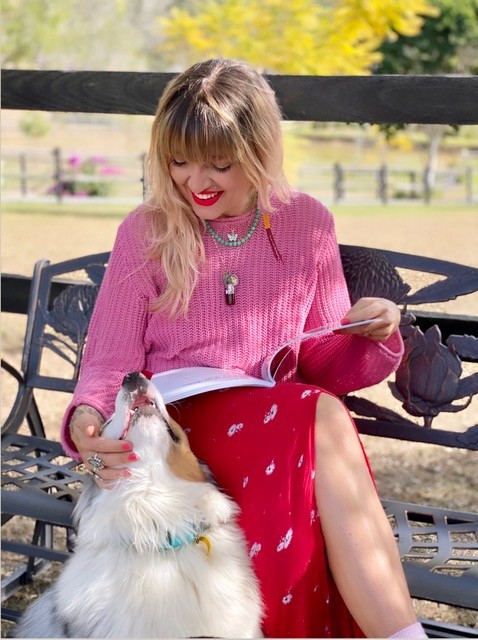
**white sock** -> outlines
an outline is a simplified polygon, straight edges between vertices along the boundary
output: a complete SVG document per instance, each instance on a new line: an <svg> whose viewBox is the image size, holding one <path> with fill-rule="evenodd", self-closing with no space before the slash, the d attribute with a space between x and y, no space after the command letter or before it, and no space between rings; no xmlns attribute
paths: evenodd
<svg viewBox="0 0 478 640"><path fill-rule="evenodd" d="M421 624L418 621L413 624L404 628L389 636L389 638L395 638L418 639L428 638Z"/></svg>

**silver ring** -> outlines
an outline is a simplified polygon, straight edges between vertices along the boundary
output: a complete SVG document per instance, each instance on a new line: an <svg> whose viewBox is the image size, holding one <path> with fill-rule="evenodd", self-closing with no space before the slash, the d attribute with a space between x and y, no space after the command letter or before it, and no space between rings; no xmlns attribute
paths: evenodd
<svg viewBox="0 0 478 640"><path fill-rule="evenodd" d="M371 331L367 331L363 333L364 337L370 337L371 333Z"/></svg>
<svg viewBox="0 0 478 640"><path fill-rule="evenodd" d="M100 480L101 480L101 477L96 473L95 472L88 469L86 469L85 471L85 475L86 474L93 478L95 481Z"/></svg>
<svg viewBox="0 0 478 640"><path fill-rule="evenodd" d="M101 470L105 468L105 465L103 461L97 453L94 453L87 457L87 461L93 468L97 470Z"/></svg>

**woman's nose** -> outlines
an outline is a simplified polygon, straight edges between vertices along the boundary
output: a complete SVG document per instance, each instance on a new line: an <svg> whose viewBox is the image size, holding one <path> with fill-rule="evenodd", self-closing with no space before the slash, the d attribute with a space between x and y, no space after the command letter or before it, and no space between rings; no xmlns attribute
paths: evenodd
<svg viewBox="0 0 478 640"><path fill-rule="evenodd" d="M205 190L211 186L211 181L208 175L206 168L199 165L191 165L190 173L188 179L187 184L190 190L195 193L199 193Z"/></svg>

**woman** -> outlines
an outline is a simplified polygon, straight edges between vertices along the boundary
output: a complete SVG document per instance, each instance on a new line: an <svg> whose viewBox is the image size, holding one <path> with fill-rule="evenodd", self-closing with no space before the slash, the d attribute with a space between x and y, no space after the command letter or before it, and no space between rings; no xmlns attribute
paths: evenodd
<svg viewBox="0 0 478 640"><path fill-rule="evenodd" d="M109 487L130 472L114 466L135 464L136 455L130 444L100 437L101 424L113 409L114 398L125 372L144 369L156 372L189 366L235 368L258 376L262 360L279 345L303 331L319 326L373 319L372 323L295 344L273 389L240 388L194 396L169 408L188 431L193 452L208 464L220 485L241 505L241 520L266 605L265 636L366 636L426 637L414 614L391 529L381 507L354 425L342 403L334 396L377 383L397 368L404 348L398 331L399 311L393 303L382 299L361 299L350 309L331 213L313 198L290 190L283 175L279 107L267 82L249 66L233 60L220 59L198 63L171 81L161 98L153 125L149 157L150 195L147 203L130 214L121 224L93 316L79 382L63 426L64 448L94 472L99 486Z"/></svg>

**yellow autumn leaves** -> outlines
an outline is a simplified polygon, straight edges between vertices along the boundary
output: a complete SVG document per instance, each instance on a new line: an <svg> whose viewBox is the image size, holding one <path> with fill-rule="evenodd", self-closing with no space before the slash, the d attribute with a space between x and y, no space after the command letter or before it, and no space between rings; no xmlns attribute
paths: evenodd
<svg viewBox="0 0 478 640"><path fill-rule="evenodd" d="M381 58L377 49L383 41L399 34L411 36L419 33L425 17L438 15L438 10L426 0L323 0L319 3L308 0L199 0L187 9L173 7L166 17L157 20L161 38L160 51L171 63L182 67L198 60L219 56L244 59L263 72L318 75L339 74L357 75L370 73L371 66Z"/></svg>

